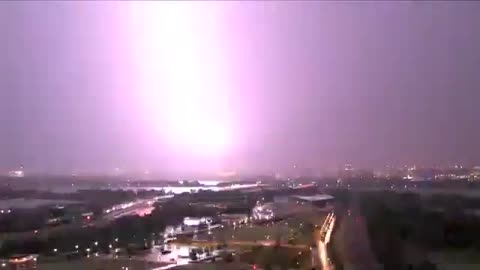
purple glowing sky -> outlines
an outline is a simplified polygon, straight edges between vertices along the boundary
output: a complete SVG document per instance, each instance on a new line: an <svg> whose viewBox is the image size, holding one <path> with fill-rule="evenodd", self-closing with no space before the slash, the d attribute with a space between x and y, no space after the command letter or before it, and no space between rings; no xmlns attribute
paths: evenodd
<svg viewBox="0 0 480 270"><path fill-rule="evenodd" d="M288 2L284 1L224 2L51 2L0 2L0 170L6 170L22 163L34 172L106 171L118 167L128 170L151 170L161 172L210 172L225 168L251 172L288 171L293 164L316 170L331 169L350 161L358 167L378 167L386 164L417 163L428 165L459 162L480 163L479 139L480 61L480 3L432 2Z"/></svg>

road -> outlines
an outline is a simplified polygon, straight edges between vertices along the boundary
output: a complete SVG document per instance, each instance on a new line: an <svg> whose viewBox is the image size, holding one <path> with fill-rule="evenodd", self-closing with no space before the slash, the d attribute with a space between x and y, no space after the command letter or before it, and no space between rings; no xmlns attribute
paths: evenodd
<svg viewBox="0 0 480 270"><path fill-rule="evenodd" d="M173 198L173 195L163 195L165 196L160 196L148 199L141 199L116 205L104 211L104 215L100 219L108 220L112 220L123 216L134 215L144 215L150 213L153 209L153 205L155 202L164 201Z"/></svg>
<svg viewBox="0 0 480 270"><path fill-rule="evenodd" d="M317 258L313 258L312 262L313 261L318 261L317 265L320 264L322 270L334 270L333 266L330 261L330 259L328 255L327 246L331 239L332 232L334 227L336 218L333 212L330 212L327 216L321 228L318 232L314 234L317 246Z"/></svg>
<svg viewBox="0 0 480 270"><path fill-rule="evenodd" d="M260 241L228 241L224 242L210 241L192 241L187 243L175 242L171 242L178 246L194 246L199 247L214 246L221 245L225 243L228 245L247 246L273 246L276 244L275 241L271 240L264 240ZM294 248L303 249L308 249L309 247L310 246L298 244L292 244L280 243L280 247Z"/></svg>

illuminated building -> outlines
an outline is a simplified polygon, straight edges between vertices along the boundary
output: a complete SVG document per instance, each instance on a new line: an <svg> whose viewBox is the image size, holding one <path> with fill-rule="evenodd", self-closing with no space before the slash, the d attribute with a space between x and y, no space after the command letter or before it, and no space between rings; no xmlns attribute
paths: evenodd
<svg viewBox="0 0 480 270"><path fill-rule="evenodd" d="M353 164L345 164L341 170L339 170L339 175L337 176L341 179L349 179L353 178L354 169L352 165Z"/></svg>
<svg viewBox="0 0 480 270"><path fill-rule="evenodd" d="M470 175L470 180L473 181L480 181L480 166L475 166L475 168L474 166Z"/></svg>
<svg viewBox="0 0 480 270"><path fill-rule="evenodd" d="M345 164L344 167L344 171L353 171L353 167L352 164Z"/></svg>
<svg viewBox="0 0 480 270"><path fill-rule="evenodd" d="M208 217L197 218L193 217L185 217L183 223L184 225L189 226L198 226L201 224L211 224L212 222L212 218Z"/></svg>
<svg viewBox="0 0 480 270"><path fill-rule="evenodd" d="M467 168L464 167L460 165L456 165L446 169L438 170L436 172L435 179L438 180L466 180L470 178L471 178L471 171Z"/></svg>
<svg viewBox="0 0 480 270"><path fill-rule="evenodd" d="M274 203L266 203L264 204L255 206L252 210L252 215L255 220L263 221L264 220L269 220L273 219L279 215L279 210L283 209L276 206L278 205Z"/></svg>
<svg viewBox="0 0 480 270"><path fill-rule="evenodd" d="M403 177L404 180L408 180L414 182L431 181L435 179L437 175L436 170L431 168L418 168L415 166L408 168L407 173L406 171L406 176Z"/></svg>
<svg viewBox="0 0 480 270"><path fill-rule="evenodd" d="M19 256L14 256L9 259L8 262L4 262L2 263L2 267L6 266L6 269L11 270L32 270L37 269L37 255L17 255Z"/></svg>
<svg viewBox="0 0 480 270"><path fill-rule="evenodd" d="M23 165L20 165L18 169L14 170L8 172L8 176L11 177L21 178L25 176L24 167Z"/></svg>
<svg viewBox="0 0 480 270"><path fill-rule="evenodd" d="M21 171L17 170L19 171L12 171L8 172L8 176L11 177L21 178L24 177L24 173L25 172Z"/></svg>

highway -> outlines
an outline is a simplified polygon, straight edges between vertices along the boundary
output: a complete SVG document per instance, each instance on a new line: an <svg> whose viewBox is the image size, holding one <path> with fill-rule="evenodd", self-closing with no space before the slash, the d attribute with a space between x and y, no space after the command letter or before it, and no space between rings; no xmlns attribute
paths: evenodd
<svg viewBox="0 0 480 270"><path fill-rule="evenodd" d="M213 241L191 241L187 243L183 243L175 241L171 242L177 246L191 246L198 247L215 246L223 244L227 244L229 246L272 246L276 245L275 241L271 240L253 241L241 241L232 240L223 242ZM280 243L279 246L282 247L302 249L308 249L308 245L296 244L292 244Z"/></svg>
<svg viewBox="0 0 480 270"><path fill-rule="evenodd" d="M110 208L105 210L103 214L97 218L84 223L80 222L69 224L65 224L53 227L46 227L33 231L17 233L8 233L0 234L0 240L26 239L36 237L48 237L49 235L70 229L78 229L83 227L92 226L102 227L108 224L112 221L121 217L131 215L138 215L143 216L150 213L154 208L153 204L157 201L167 200L173 197L173 195L166 195L148 199L141 199L116 205Z"/></svg>
<svg viewBox="0 0 480 270"><path fill-rule="evenodd" d="M320 263L322 270L333 270L334 268L330 261L328 254L327 248L327 244L330 242L333 229L335 224L335 219L336 221L335 215L331 211L327 216L318 234L316 234L317 238L316 240L318 255L318 259Z"/></svg>
<svg viewBox="0 0 480 270"><path fill-rule="evenodd" d="M167 200L173 198L173 195L167 195L163 196L159 196L154 198L148 199L139 199L134 201L128 202L113 206L110 208L105 210L103 215L100 219L108 220L112 220L123 216L134 215L139 215L144 216L142 215L148 214L154 209L153 205L155 202Z"/></svg>

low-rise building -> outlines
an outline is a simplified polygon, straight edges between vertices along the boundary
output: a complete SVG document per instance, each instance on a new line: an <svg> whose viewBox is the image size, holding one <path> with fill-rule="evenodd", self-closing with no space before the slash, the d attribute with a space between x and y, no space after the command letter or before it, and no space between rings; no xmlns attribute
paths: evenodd
<svg viewBox="0 0 480 270"><path fill-rule="evenodd" d="M327 194L318 194L311 196L302 196L298 195L274 197L274 202L259 204L252 209L252 216L254 220L261 221L277 219L282 219L297 214L310 212L313 210L321 210L326 209L330 210L333 204L334 197Z"/></svg>
<svg viewBox="0 0 480 270"><path fill-rule="evenodd" d="M13 256L9 259L1 262L1 265L2 269L15 270L33 270L37 269L37 257L39 256L32 254L28 254L30 255L17 255Z"/></svg>
<svg viewBox="0 0 480 270"><path fill-rule="evenodd" d="M291 196L290 199L297 204L305 205L314 206L318 208L324 208L332 205L334 198L333 196L326 194L315 194L317 195L307 196Z"/></svg>

